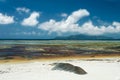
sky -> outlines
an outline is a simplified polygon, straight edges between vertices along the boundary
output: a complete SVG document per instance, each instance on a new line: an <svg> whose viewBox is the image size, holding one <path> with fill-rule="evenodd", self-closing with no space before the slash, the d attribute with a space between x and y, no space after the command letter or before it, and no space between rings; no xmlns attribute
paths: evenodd
<svg viewBox="0 0 120 80"><path fill-rule="evenodd" d="M0 0L0 39L49 39L53 38L57 36L66 36L80 34L95 36L99 35L115 37L116 38L120 38L120 0Z"/></svg>

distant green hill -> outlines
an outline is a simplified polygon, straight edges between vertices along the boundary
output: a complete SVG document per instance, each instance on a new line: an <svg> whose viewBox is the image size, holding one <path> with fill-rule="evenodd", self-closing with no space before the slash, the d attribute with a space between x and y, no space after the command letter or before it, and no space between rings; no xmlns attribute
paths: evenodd
<svg viewBox="0 0 120 80"><path fill-rule="evenodd" d="M60 36L53 38L56 40L114 40L114 38L113 37L101 36L94 36L88 35L78 34L80 35L76 35L64 36Z"/></svg>

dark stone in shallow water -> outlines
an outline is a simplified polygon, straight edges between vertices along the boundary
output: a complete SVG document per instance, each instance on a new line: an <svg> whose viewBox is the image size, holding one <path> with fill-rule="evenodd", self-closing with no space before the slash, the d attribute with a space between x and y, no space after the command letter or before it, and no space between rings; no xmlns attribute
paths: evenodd
<svg viewBox="0 0 120 80"><path fill-rule="evenodd" d="M83 75L83 74L87 74L87 72L81 68L77 66L71 65L73 64L65 63L54 63L55 66L51 69L54 70L62 70L72 72L76 74Z"/></svg>

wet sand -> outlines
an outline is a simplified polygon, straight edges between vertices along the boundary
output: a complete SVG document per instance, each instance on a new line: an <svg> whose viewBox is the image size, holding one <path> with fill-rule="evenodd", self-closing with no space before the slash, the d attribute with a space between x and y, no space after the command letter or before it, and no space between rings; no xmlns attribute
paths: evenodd
<svg viewBox="0 0 120 80"><path fill-rule="evenodd" d="M3 63L19 63L28 62L41 61L53 61L60 60L58 61L65 60L82 60L95 59L99 59L112 58L120 58L120 54L90 54L86 55L76 55L62 56L41 56L40 58L34 59L29 59L18 57L14 57L14 59L12 59L0 60L1 65Z"/></svg>

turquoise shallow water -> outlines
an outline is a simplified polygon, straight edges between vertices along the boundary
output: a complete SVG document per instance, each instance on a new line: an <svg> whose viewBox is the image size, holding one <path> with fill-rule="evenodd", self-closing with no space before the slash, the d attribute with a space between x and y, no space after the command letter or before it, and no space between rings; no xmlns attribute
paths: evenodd
<svg viewBox="0 0 120 80"><path fill-rule="evenodd" d="M114 43L120 42L120 41L108 41L94 40L90 41L92 40L0 40L0 45L3 44L37 44L35 45L43 44L41 45L46 44L75 44L84 43L88 43L101 42L116 42Z"/></svg>

